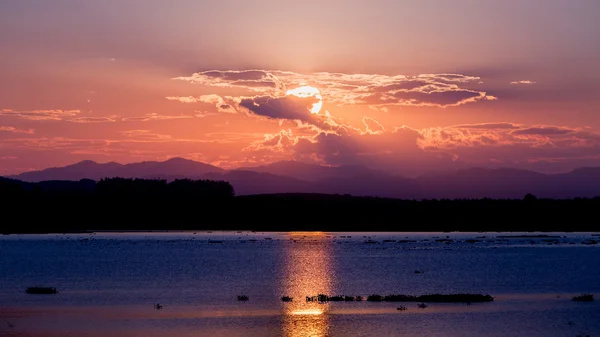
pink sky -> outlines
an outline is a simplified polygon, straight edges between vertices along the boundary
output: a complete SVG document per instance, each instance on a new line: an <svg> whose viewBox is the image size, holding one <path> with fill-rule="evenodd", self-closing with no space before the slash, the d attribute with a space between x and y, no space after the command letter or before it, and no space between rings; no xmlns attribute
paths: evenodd
<svg viewBox="0 0 600 337"><path fill-rule="evenodd" d="M117 161L123 163L184 157L228 168L257 165L290 159L327 165L359 164L411 176L437 170L471 167L514 167L556 173L583 166L600 166L600 68L597 63L600 58L600 2L593 0L493 0L353 1L330 0L294 2L269 0L253 1L32 0L0 2L0 175L69 164L88 159L100 162ZM316 89L319 95L291 95L286 92L305 85ZM310 113L315 103L323 105L317 114Z"/></svg>

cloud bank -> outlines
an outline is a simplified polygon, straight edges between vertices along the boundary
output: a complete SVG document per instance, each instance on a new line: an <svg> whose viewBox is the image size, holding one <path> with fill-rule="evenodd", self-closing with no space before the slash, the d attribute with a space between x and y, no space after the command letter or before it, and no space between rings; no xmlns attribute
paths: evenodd
<svg viewBox="0 0 600 337"><path fill-rule="evenodd" d="M456 74L425 74L410 76L400 75L360 74L351 74L322 72L307 74L282 71L252 70L236 71L232 70L222 71L211 70L195 73L189 76L176 77L175 80L186 81L190 83L217 88L233 88L246 91L249 95L266 94L272 96L283 96L288 89L308 85L316 87L320 90L324 100L331 104L342 106L354 105L379 106L429 106L442 108L461 105L486 100L496 100L495 96L489 95L484 91L468 88L471 85L480 83L479 77ZM170 99L188 103L194 100L183 97L166 97Z"/></svg>
<svg viewBox="0 0 600 337"><path fill-rule="evenodd" d="M414 176L429 172L433 169L458 169L476 166L495 167L517 167L531 169L540 169L553 164L557 170L566 169L564 162L585 164L591 161L600 162L600 134L581 129L542 125L528 126L509 123L498 123L463 125L417 129L404 126L386 130L381 126L375 133L369 123L378 124L370 118L363 129L345 127L342 132L318 131L311 135L301 135L291 129L265 135L263 140L255 142L246 148L247 152L266 154L278 153L283 158L312 162L329 165L364 165L400 174Z"/></svg>

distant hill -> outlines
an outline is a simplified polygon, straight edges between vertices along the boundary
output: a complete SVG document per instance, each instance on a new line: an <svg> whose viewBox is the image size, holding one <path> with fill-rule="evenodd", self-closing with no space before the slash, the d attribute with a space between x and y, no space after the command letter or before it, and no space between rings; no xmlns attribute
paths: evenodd
<svg viewBox="0 0 600 337"><path fill-rule="evenodd" d="M531 171L505 168L497 169L472 168L451 173L420 177L416 179L422 191L425 198L482 198L486 197L498 199L509 198L518 198L530 193L539 197L561 199L581 197L593 197L600 196L600 168L587 168L574 170L568 173L548 175Z"/></svg>
<svg viewBox="0 0 600 337"><path fill-rule="evenodd" d="M425 176L420 177L416 179L426 198L478 198L482 197L501 198L508 198L521 197L528 193L539 193L541 188L544 188L552 179L551 177L540 173L530 171L513 169L494 169L472 168L449 173Z"/></svg>
<svg viewBox="0 0 600 337"><path fill-rule="evenodd" d="M237 195L296 193L347 194L358 196L372 196L407 199L444 199L470 198L521 199L526 193L531 193L541 198L565 199L579 197L593 197L600 196L600 168L593 167L577 169L567 173L549 175L531 171L506 168L497 169L475 168L413 178L405 178L359 166L330 167L290 161L279 162L268 165L227 171L218 167L203 163L180 158L174 158L163 162L151 161L130 164L108 163L102 164L91 161L85 161L63 167L23 173L9 178L27 182L52 181L78 181L84 179L98 180L108 177L159 179L171 180L184 178L197 179L223 180L231 183ZM55 186L64 184L60 182L45 183L45 186Z"/></svg>
<svg viewBox="0 0 600 337"><path fill-rule="evenodd" d="M28 182L36 182L54 180L73 180L77 181L81 179L88 179L97 180L105 177L106 172L114 172L125 165L113 162L101 164L88 160L81 162L63 167L50 168L39 171L31 171L12 176L10 178L16 179Z"/></svg>
<svg viewBox="0 0 600 337"><path fill-rule="evenodd" d="M224 173L211 173L204 175L204 179L228 181L234 188L237 195L265 194L286 193L307 193L312 192L317 187L313 184L294 178L266 173L242 170L235 170Z"/></svg>
<svg viewBox="0 0 600 337"><path fill-rule="evenodd" d="M138 163L125 164L121 164L113 162L102 164L91 161L84 161L63 167L51 168L39 171L26 172L10 177L11 178L29 182L35 182L51 180L76 180L87 179L98 180L109 177L135 178L159 176L197 176L212 172L224 172L225 170L211 165L181 158L173 158L163 162L151 161L146 161Z"/></svg>
<svg viewBox="0 0 600 337"><path fill-rule="evenodd" d="M344 179L351 178L367 174L375 173L376 171L363 166L343 166L335 167L325 166L303 163L295 161L280 161L268 165L253 167L240 168L237 170L251 171L291 177L302 180L315 182L334 178L337 179Z"/></svg>
<svg viewBox="0 0 600 337"><path fill-rule="evenodd" d="M373 196L391 198L414 199L420 199L422 195L422 190L417 181L413 179L398 177L382 173L368 173L351 177L346 177L323 179L316 183L320 189L316 190L317 193L328 193L347 194L355 196Z"/></svg>

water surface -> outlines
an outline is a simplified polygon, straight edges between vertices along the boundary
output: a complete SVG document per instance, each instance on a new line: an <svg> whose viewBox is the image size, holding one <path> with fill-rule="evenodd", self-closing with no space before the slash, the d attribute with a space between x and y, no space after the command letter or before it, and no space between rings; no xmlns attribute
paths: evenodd
<svg viewBox="0 0 600 337"><path fill-rule="evenodd" d="M474 336L568 336L600 334L600 302L573 302L571 298L582 293L600 294L600 245L592 243L600 237L595 233L314 233L196 232L142 233L115 233L28 235L0 236L0 336L288 336ZM305 297L319 294L365 296L372 294L484 293L494 296L494 302L468 305L458 303L432 304L421 310L416 303L363 302L306 302ZM28 295L23 290L30 286L53 286L60 291L55 295ZM248 295L249 302L237 302L237 295ZM281 302L283 295L293 297L293 302ZM407 306L407 311L395 310L400 305ZM161 311L152 307L158 303L164 306Z"/></svg>

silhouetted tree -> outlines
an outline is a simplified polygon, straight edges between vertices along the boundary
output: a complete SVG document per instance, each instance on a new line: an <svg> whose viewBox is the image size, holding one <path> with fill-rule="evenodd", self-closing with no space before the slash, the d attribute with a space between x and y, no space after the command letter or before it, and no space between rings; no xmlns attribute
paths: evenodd
<svg viewBox="0 0 600 337"><path fill-rule="evenodd" d="M168 184L169 191L170 195L176 196L195 197L208 198L206 197L215 198L226 198L234 196L234 190L230 183L222 181L201 180L179 179Z"/></svg>
<svg viewBox="0 0 600 337"><path fill-rule="evenodd" d="M11 197L15 197L19 195L22 195L25 191L23 185L19 183L19 181L4 178L0 177L0 196L9 198Z"/></svg>

